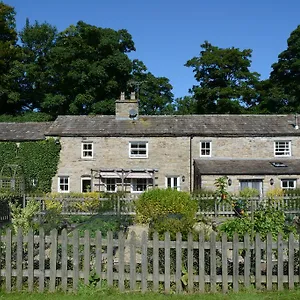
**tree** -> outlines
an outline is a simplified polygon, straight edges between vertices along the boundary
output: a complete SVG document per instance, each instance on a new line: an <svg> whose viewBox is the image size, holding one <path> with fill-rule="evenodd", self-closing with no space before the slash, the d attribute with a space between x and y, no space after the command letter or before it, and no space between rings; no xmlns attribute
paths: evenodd
<svg viewBox="0 0 300 300"><path fill-rule="evenodd" d="M128 57L127 53L135 50L131 35L125 30L116 30L105 28L99 28L80 21L76 26L71 26L59 34L56 40L56 45L50 50L49 66L50 73L49 82L55 89L46 95L41 106L41 111L55 116L59 114L88 114L92 113L111 114L114 112L114 101L119 97L120 91L125 91L127 83L130 78L130 74L132 69L132 63Z"/></svg>
<svg viewBox="0 0 300 300"><path fill-rule="evenodd" d="M287 49L280 53L278 57L278 61L272 65L273 71L271 72L270 81L273 87L276 87L281 89L283 97L278 97L277 101L278 101L277 105L283 110L287 112L300 112L300 24L291 34L287 41Z"/></svg>
<svg viewBox="0 0 300 300"><path fill-rule="evenodd" d="M186 96L181 98L176 98L174 102L174 106L175 114L182 115L192 114L196 114L197 112L197 103L196 99L190 96Z"/></svg>
<svg viewBox="0 0 300 300"><path fill-rule="evenodd" d="M220 48L213 45L206 41L201 47L203 49L200 53L199 57L195 57L188 61L185 66L193 68L194 76L200 85L194 85L191 91L194 97L197 101L197 113L240 113L244 112L248 109L257 104L257 93L255 88L259 81L259 74L255 72L250 72L251 58L252 49L239 50L238 48Z"/></svg>
<svg viewBox="0 0 300 300"><path fill-rule="evenodd" d="M56 88L50 85L51 78L49 70L49 54L51 50L55 45L55 41L57 36L57 28L47 23L40 24L36 21L32 26L27 18L25 27L23 29L20 33L20 37L22 44L23 55L22 62L22 74L20 80L19 79L24 110L37 111L41 111L41 106L47 94Z"/></svg>
<svg viewBox="0 0 300 300"><path fill-rule="evenodd" d="M133 63L132 72L132 79L128 82L129 88L137 90L139 99L140 114L151 115L166 114L171 114L174 110L172 105L173 99L172 86L170 83L168 78L164 77L156 77L150 72L147 69L143 62L135 59L132 63Z"/></svg>
<svg viewBox="0 0 300 300"><path fill-rule="evenodd" d="M14 67L18 60L20 56L20 48L16 45L17 39L17 33L15 29L16 26L15 21L15 12L13 7L7 5L0 1L0 109L1 113L14 113L20 109L18 87L16 80L17 75L17 71Z"/></svg>

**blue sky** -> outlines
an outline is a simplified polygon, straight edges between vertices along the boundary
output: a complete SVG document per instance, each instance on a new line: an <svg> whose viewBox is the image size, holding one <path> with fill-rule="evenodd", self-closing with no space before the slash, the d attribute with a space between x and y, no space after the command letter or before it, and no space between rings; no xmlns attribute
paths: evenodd
<svg viewBox="0 0 300 300"><path fill-rule="evenodd" d="M5 3L15 7L18 30L23 29L27 16L32 23L37 19L40 23L45 21L57 27L60 32L72 24L76 24L80 20L95 26L117 29L127 29L132 36L137 50L129 56L142 60L151 72L156 76L164 76L170 79L175 97L180 97L188 95L188 90L196 83L193 77L192 68L183 67L187 60L199 54L201 45L206 39L215 46L224 47L237 47L241 49L249 48L253 50L252 61L252 70L260 73L262 79L268 78L272 63L276 62L279 53L286 49L286 41L290 34L300 23L300 0L253 0L249 1L233 0L184 0L83 0L4 0Z"/></svg>

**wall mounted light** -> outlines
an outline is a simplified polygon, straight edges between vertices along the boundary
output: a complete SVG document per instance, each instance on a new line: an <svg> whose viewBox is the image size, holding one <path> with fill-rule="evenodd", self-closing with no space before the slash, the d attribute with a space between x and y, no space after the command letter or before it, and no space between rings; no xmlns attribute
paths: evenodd
<svg viewBox="0 0 300 300"><path fill-rule="evenodd" d="M183 174L182 178L182 182L185 182L185 176Z"/></svg>
<svg viewBox="0 0 300 300"><path fill-rule="evenodd" d="M228 181L228 186L231 186L232 184L232 179L229 178Z"/></svg>
<svg viewBox="0 0 300 300"><path fill-rule="evenodd" d="M273 185L274 183L274 179L272 177L270 180L270 185Z"/></svg>

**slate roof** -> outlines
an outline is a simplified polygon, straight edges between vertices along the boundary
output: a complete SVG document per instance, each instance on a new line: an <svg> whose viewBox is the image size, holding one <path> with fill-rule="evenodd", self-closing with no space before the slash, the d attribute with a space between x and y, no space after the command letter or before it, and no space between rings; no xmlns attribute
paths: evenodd
<svg viewBox="0 0 300 300"><path fill-rule="evenodd" d="M16 123L0 122L0 141L28 141L41 140L45 139L45 133L48 129L52 123L53 122L32 122Z"/></svg>
<svg viewBox="0 0 300 300"><path fill-rule="evenodd" d="M295 129L295 119L294 115L191 115L179 116L175 115L171 116L140 116L138 120L118 120L113 116L94 115L94 116L68 116L60 116L54 121L47 134L51 136L149 136L222 136L226 137L233 136L300 136L300 129Z"/></svg>
<svg viewBox="0 0 300 300"><path fill-rule="evenodd" d="M300 174L300 159L248 159L197 159L194 161L197 174L208 175L295 175ZM275 167L271 164L273 162L282 163L286 166Z"/></svg>

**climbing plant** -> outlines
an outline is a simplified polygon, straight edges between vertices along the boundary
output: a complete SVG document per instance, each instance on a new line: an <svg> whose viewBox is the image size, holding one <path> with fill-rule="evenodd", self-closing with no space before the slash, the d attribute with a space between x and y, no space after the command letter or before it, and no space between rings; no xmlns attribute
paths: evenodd
<svg viewBox="0 0 300 300"><path fill-rule="evenodd" d="M56 140L51 138L46 140L15 143L13 142L0 142L0 170L4 164L16 164L23 168L25 180L25 192L51 192L51 184L52 178L56 173L59 160L60 145Z"/></svg>

